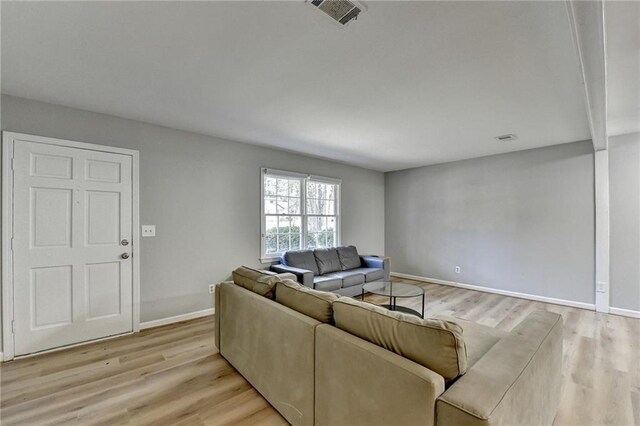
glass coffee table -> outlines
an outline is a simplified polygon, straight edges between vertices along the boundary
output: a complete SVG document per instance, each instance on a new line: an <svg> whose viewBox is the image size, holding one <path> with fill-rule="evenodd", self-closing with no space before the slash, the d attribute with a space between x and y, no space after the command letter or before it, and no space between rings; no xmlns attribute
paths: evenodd
<svg viewBox="0 0 640 426"><path fill-rule="evenodd" d="M393 311L397 311L412 314L424 319L425 293L423 288L413 284L397 282L378 281L364 284L362 291L362 300L364 300L365 293L368 292L377 295L389 297L389 304L379 305ZM396 302L397 298L407 298L410 297L422 297L422 306L421 313L409 308L402 306L398 306Z"/></svg>

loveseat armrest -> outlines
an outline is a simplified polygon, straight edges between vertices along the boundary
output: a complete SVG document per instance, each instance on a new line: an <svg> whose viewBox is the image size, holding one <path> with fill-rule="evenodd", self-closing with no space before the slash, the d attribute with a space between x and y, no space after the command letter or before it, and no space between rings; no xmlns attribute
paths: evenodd
<svg viewBox="0 0 640 426"><path fill-rule="evenodd" d="M288 266L281 264L271 265L271 270L280 274L290 273L295 275L297 280L299 283L308 287L313 288L313 279L314 275L312 271L304 269Z"/></svg>
<svg viewBox="0 0 640 426"><path fill-rule="evenodd" d="M528 316L507 335L499 341L440 397L437 402L437 426L459 425L480 426L525 424L552 425L560 399L562 371L562 349L563 345L562 316L546 311L535 311Z"/></svg>
<svg viewBox="0 0 640 426"><path fill-rule="evenodd" d="M276 278L277 277L281 280L286 280L284 279L295 281L297 280L297 276L295 274L288 272L286 273L280 273L276 274Z"/></svg>
<svg viewBox="0 0 640 426"><path fill-rule="evenodd" d="M368 268L379 268L384 270L384 280L389 282L390 278L390 266L389 257L381 257L369 255L360 256L361 261L364 266Z"/></svg>

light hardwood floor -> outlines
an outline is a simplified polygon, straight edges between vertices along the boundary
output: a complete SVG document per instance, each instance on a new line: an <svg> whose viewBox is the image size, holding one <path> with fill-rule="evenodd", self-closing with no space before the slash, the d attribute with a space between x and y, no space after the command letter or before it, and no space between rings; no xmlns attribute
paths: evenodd
<svg viewBox="0 0 640 426"><path fill-rule="evenodd" d="M214 345L213 317L200 319L144 331L138 334L30 358L5 363L0 366L0 421L1 425L70 424L166 424L187 425L210 424L287 424L284 420L219 354ZM560 425L640 425L640 320L438 285L422 283L427 293L426 307L427 315L452 315L509 331L532 310L543 309L563 314L565 327L563 393L555 424ZM419 299L397 303L419 309ZM385 299L368 295L367 300L381 304Z"/></svg>

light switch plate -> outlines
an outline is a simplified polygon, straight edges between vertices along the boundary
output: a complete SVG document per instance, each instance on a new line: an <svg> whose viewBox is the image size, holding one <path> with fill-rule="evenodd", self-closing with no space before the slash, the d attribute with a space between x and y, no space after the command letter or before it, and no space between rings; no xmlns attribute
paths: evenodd
<svg viewBox="0 0 640 426"><path fill-rule="evenodd" d="M156 229L155 225L143 225L142 228L142 237L155 237L156 235Z"/></svg>

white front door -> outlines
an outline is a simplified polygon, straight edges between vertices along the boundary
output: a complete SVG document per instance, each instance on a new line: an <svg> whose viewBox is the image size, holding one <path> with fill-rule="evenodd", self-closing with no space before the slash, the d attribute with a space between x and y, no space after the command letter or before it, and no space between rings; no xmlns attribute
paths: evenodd
<svg viewBox="0 0 640 426"><path fill-rule="evenodd" d="M132 290L132 157L127 155L15 140L13 167L13 274L15 355L22 355L131 331L133 327Z"/></svg>

